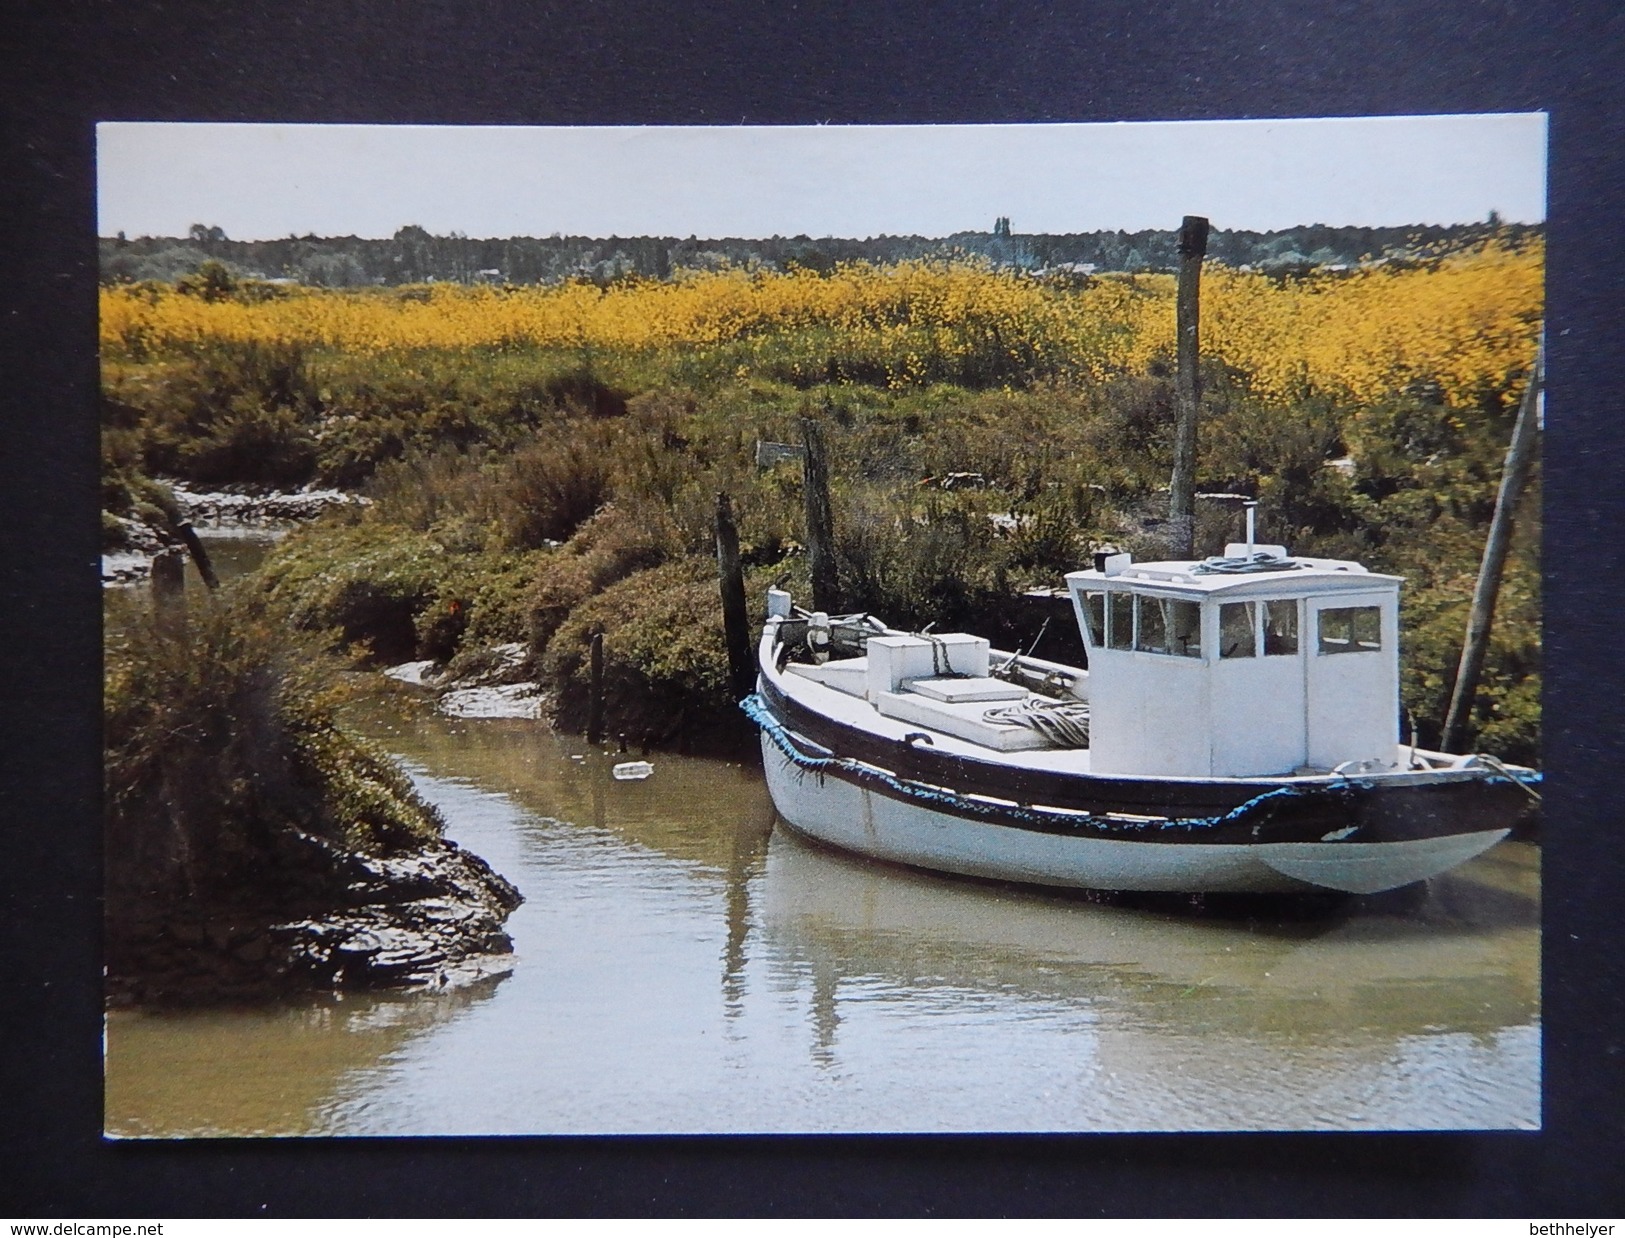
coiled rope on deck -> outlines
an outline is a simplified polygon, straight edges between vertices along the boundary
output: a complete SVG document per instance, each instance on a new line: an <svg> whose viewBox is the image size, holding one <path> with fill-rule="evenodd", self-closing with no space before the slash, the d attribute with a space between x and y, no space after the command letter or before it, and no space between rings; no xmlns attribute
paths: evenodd
<svg viewBox="0 0 1625 1238"><path fill-rule="evenodd" d="M1296 560L1282 557L1266 552L1256 552L1250 556L1221 557L1217 556L1208 558L1191 568L1192 574L1239 574L1293 570L1300 566Z"/></svg>
<svg viewBox="0 0 1625 1238"><path fill-rule="evenodd" d="M1019 725L1036 731L1056 748L1087 748L1090 744L1090 710L1087 702L1051 700L1040 697L1030 697L1014 704L992 707L984 712L984 721L999 725Z"/></svg>

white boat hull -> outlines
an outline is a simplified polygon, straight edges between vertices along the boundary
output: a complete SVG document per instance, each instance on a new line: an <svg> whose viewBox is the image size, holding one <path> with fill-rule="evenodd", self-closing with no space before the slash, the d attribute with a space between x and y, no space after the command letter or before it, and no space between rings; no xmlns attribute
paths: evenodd
<svg viewBox="0 0 1625 1238"><path fill-rule="evenodd" d="M1509 833L1505 828L1437 837L1379 842L1201 844L1075 837L978 820L885 795L838 776L798 766L764 732L761 743L767 782L776 810L789 825L820 842L886 861L968 876L1051 886L1103 890L1268 893L1328 890L1362 894L1395 888L1441 873L1489 849Z"/></svg>

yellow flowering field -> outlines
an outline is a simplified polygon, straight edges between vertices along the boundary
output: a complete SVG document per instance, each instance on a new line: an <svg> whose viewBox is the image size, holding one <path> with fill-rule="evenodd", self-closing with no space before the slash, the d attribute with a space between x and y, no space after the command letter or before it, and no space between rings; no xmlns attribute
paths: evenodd
<svg viewBox="0 0 1625 1238"><path fill-rule="evenodd" d="M971 375L1006 383L1045 377L1102 378L1115 373L1143 373L1156 358L1172 353L1175 285L1172 276L1104 277L1079 290L1059 288L1021 274L970 263L911 262L883 267L852 263L831 272L687 272L672 280L511 288L457 285L334 291L295 288L266 301L210 300L150 286L102 291L101 345L108 359L152 357L215 341L284 342L349 353L474 349L588 349L646 355L722 353L745 374L759 366L800 377L821 373L825 358L861 358L892 387ZM1203 286L1203 351L1244 373L1260 396L1285 397L1309 387L1370 399L1419 379L1432 380L1450 403L1467 403L1477 391L1507 389L1532 361L1542 304L1543 249L1537 244L1514 250L1495 242L1418 267L1375 266L1284 281L1209 264Z"/></svg>
<svg viewBox="0 0 1625 1238"><path fill-rule="evenodd" d="M1406 270L1378 265L1336 277L1304 280L1281 288L1264 277L1218 269L1204 280L1203 347L1251 375L1256 390L1281 395L1305 381L1320 389L1342 389L1360 401L1373 400L1421 378L1437 382L1448 403L1464 404L1479 390L1507 390L1533 362L1543 310L1543 249L1535 245L1518 252L1495 246L1442 259L1436 267Z"/></svg>

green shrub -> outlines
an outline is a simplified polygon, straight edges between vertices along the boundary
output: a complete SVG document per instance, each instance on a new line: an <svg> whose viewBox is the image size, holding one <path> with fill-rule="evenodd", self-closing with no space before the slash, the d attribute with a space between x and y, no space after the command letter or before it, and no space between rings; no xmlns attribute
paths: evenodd
<svg viewBox="0 0 1625 1238"><path fill-rule="evenodd" d="M661 564L672 554L671 534L656 521L644 522L631 517L618 508L610 506L586 523L566 545L533 560L534 581L523 599L528 618L528 636L534 655L540 660L555 634L577 608L593 596L630 576Z"/></svg>
<svg viewBox="0 0 1625 1238"><path fill-rule="evenodd" d="M843 610L870 611L895 627L912 629L934 622L940 631L967 628L982 611L982 596L997 589L1008 561L1008 548L998 537L993 524L977 495L930 495L919 507L898 505L885 494L858 491L841 497L834 515Z"/></svg>
<svg viewBox="0 0 1625 1238"><path fill-rule="evenodd" d="M611 498L612 437L595 427L581 427L567 437L538 439L523 446L509 460L498 498L499 520L507 546L530 550L567 539Z"/></svg>
<svg viewBox="0 0 1625 1238"><path fill-rule="evenodd" d="M731 692L715 559L692 556L630 575L577 605L549 643L542 671L556 690L555 718L559 726L581 732L587 725L591 638L598 631L605 636L605 732L649 744L676 744L685 749L737 745L745 729ZM773 569L758 569L747 577L747 604L751 615L764 614L766 588L776 578Z"/></svg>
<svg viewBox="0 0 1625 1238"><path fill-rule="evenodd" d="M316 371L323 403L316 474L326 485L361 486L384 463L418 453L483 448L503 455L537 441L553 444L579 436L581 424L626 413L627 395L619 386L583 371L578 357L526 346L511 349L407 350L374 356L325 355Z"/></svg>
<svg viewBox="0 0 1625 1238"><path fill-rule="evenodd" d="M237 290L238 282L227 265L211 257L201 262L194 272L177 280L175 286L177 292L213 302L231 299Z"/></svg>
<svg viewBox="0 0 1625 1238"><path fill-rule="evenodd" d="M478 448L468 451L445 447L434 451L419 452L381 463L362 490L372 502L372 515L377 521L421 532L447 531L462 525L494 527L496 516L491 475L500 465Z"/></svg>
<svg viewBox="0 0 1625 1238"><path fill-rule="evenodd" d="M314 427L321 407L304 348L290 343L216 341L195 346L189 354L159 366L144 386L129 393L143 402L139 437L142 465L147 473L179 477L202 484L245 482L284 486L301 485L313 479L318 448Z"/></svg>
<svg viewBox="0 0 1625 1238"><path fill-rule="evenodd" d="M1078 518L1076 501L1057 491L1047 493L1031 504L1020 507L1013 513L1017 523L1009 538L1009 555L1011 566L1060 579L1069 571L1076 571L1085 558L1084 530Z"/></svg>
<svg viewBox="0 0 1625 1238"><path fill-rule="evenodd" d="M406 848L439 836L442 822L385 755L338 726L320 653L245 592L193 605L185 623L159 623L124 600L130 611L112 626L105 662L104 712L106 800L106 858L110 915L115 922L179 903L240 902L265 885L264 869L283 865L303 834L344 849L380 853ZM311 899L329 902L343 891L312 889Z"/></svg>
<svg viewBox="0 0 1625 1238"><path fill-rule="evenodd" d="M103 552L120 550L129 547L131 543L129 530L124 520L110 511L102 510L100 518L100 528L101 548Z"/></svg>
<svg viewBox="0 0 1625 1238"><path fill-rule="evenodd" d="M485 645L528 641L532 629L530 595L535 582L552 555L550 550L523 552L497 552L484 554L469 570L470 611L465 643Z"/></svg>
<svg viewBox="0 0 1625 1238"><path fill-rule="evenodd" d="M330 520L297 532L278 546L262 567L258 578L267 596L295 627L308 631L330 630L343 645L354 646L374 660L387 664L423 657L448 657L466 623L467 592L466 568L429 535L363 519L350 525Z"/></svg>
<svg viewBox="0 0 1625 1238"><path fill-rule="evenodd" d="M1370 566L1405 576L1401 610L1402 699L1425 746L1436 745L1442 732L1464 639L1476 576L1475 554L1482 551L1481 533L1446 520L1436 522L1423 538L1395 539L1376 556ZM1514 543L1501 587L1483 669L1468 720L1466 748L1522 763L1540 762L1541 609L1540 602L1538 493L1531 493L1521 503Z"/></svg>
<svg viewBox="0 0 1625 1238"><path fill-rule="evenodd" d="M489 546L449 544L439 529L429 533L385 521L374 511L366 516L324 520L290 535L270 554L257 577L269 601L301 631L329 631L334 642L383 665L419 658L447 662L467 646L525 641L531 630L532 591L554 551L515 552Z"/></svg>

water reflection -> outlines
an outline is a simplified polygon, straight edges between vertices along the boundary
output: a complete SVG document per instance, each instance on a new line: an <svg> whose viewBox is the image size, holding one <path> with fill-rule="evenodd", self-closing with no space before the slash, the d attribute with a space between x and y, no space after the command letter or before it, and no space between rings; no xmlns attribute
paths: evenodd
<svg viewBox="0 0 1625 1238"><path fill-rule="evenodd" d="M1054 1129L1316 1129L1538 1125L1538 853L1516 844L1417 892L1324 905L1237 900L1217 910L1179 912L951 880L871 864L810 844L788 831L774 835L761 896L770 968L811 988L810 1061L820 1067L869 1055L857 1039L881 1022L983 1022L993 1040L1040 1023L1075 1041L1069 1082L1058 1058L1047 1070L1030 1061L1006 1073L1033 1077L1047 1098L1070 1092L1065 1102L1035 1104L1023 1127L1039 1113L1051 1114Z"/></svg>
<svg viewBox="0 0 1625 1238"><path fill-rule="evenodd" d="M1249 1029L1340 1027L1404 1030L1426 1014L1438 1026L1498 1027L1530 1018L1536 1007L1538 853L1526 844L1506 844L1478 865L1416 891L1304 907L1259 899L1210 911L1146 909L1131 902L1102 902L1022 888L953 880L870 863L819 847L786 830L774 836L762 895L769 938L799 956L831 959L839 972L883 975L904 986L944 981L971 987L1013 988L1035 996L1107 996L1129 987L1138 1017L1156 1020L1158 1004L1215 1003L1214 1014Z"/></svg>
<svg viewBox="0 0 1625 1238"><path fill-rule="evenodd" d="M746 968L748 961L747 944L753 926L750 898L752 883L759 880L767 852L772 825L770 817L758 809L749 813L732 830L733 847L726 870L725 909L727 932L723 956L722 989L723 1012L731 1024L743 1013Z"/></svg>

